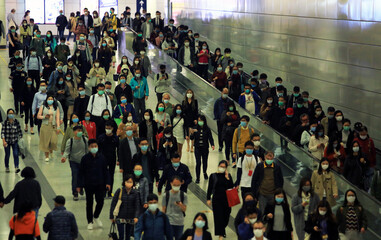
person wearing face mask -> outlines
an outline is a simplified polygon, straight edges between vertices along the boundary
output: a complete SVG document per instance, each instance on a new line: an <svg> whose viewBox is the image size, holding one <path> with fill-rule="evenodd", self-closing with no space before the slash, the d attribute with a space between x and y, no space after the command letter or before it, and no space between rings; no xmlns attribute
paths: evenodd
<svg viewBox="0 0 381 240"><path fill-rule="evenodd" d="M142 22L141 28L143 36L143 38L148 39L150 39L151 34L154 30L154 26L152 22L151 21L151 17L150 13L149 16L147 13L147 17L145 22L143 24Z"/></svg>
<svg viewBox="0 0 381 240"><path fill-rule="evenodd" d="M83 24L86 28L93 26L93 19L90 13L87 8L84 8L84 14L82 14L79 18L79 20L82 20Z"/></svg>
<svg viewBox="0 0 381 240"><path fill-rule="evenodd" d="M311 186L311 180L307 178L302 178L300 182L298 192L293 195L292 200L291 208L294 216L294 223L296 234L298 238L303 240L305 235L305 231L304 229L309 215L313 214L316 209L318 204L320 200L319 195L315 194Z"/></svg>
<svg viewBox="0 0 381 240"><path fill-rule="evenodd" d="M207 232L208 226L208 221L206 215L200 212L195 215L193 222L192 228L187 229L183 234L180 239L180 240L197 239L208 240L212 240L212 236L208 230Z"/></svg>
<svg viewBox="0 0 381 240"><path fill-rule="evenodd" d="M165 40L164 32L162 31L157 27L155 28L155 32L151 34L151 38L153 43L159 48L161 49L161 46Z"/></svg>
<svg viewBox="0 0 381 240"><path fill-rule="evenodd" d="M79 96L74 99L74 103L73 112L77 114L80 121L84 120L85 115L89 101L90 98L86 93L84 85L80 84L77 87L77 91L79 95Z"/></svg>
<svg viewBox="0 0 381 240"><path fill-rule="evenodd" d="M239 100L238 101L241 107L247 110L250 114L255 115L259 115L260 110L259 103L261 99L260 98L255 91L251 90L251 88L250 84L245 84L244 88L244 92L239 96Z"/></svg>
<svg viewBox="0 0 381 240"><path fill-rule="evenodd" d="M259 202L259 210L263 213L267 204L273 200L275 191L278 188L282 188L284 183L282 171L279 165L274 162L274 153L268 150L265 155L265 161L257 165L253 174L251 185L251 192L255 194Z"/></svg>
<svg viewBox="0 0 381 240"><path fill-rule="evenodd" d="M234 131L232 142L233 161L232 166L234 169L236 166L236 160L240 157L244 155L245 147L244 147L246 142L251 140L251 135L254 134L254 129L248 126L249 124L250 118L246 115L245 115L240 118L240 124Z"/></svg>
<svg viewBox="0 0 381 240"><path fill-rule="evenodd" d="M222 68L225 69L228 67L228 64L231 59L234 65L235 61L234 58L231 57L231 49L229 48L225 48L224 51L224 55L219 59L217 63L222 65Z"/></svg>
<svg viewBox="0 0 381 240"><path fill-rule="evenodd" d="M98 40L99 39L100 39L101 30L102 22L97 11L93 11L93 20L94 34Z"/></svg>
<svg viewBox="0 0 381 240"><path fill-rule="evenodd" d="M288 107L290 107L295 108L297 104L297 100L300 96L301 97L300 91L300 87L298 86L294 86L292 94L291 93L288 97Z"/></svg>
<svg viewBox="0 0 381 240"><path fill-rule="evenodd" d="M312 187L317 195L318 195L320 199L326 199L332 207L336 205L336 200L334 200L338 198L338 188L336 182L335 176L331 171L331 169L329 165L329 160L326 158L322 158L319 165L318 169L313 171L311 179Z"/></svg>
<svg viewBox="0 0 381 240"><path fill-rule="evenodd" d="M217 172L212 174L209 179L208 187L207 192L207 204L212 207L213 211L215 235L221 240L226 236L225 228L226 228L229 222L230 212L231 214L231 208L228 203L226 192L226 190L233 188L234 185L231 174L227 172L228 163L225 159L219 162Z"/></svg>
<svg viewBox="0 0 381 240"><path fill-rule="evenodd" d="M121 138L120 141L118 156L119 166L120 170L123 174L124 175L133 173L133 165L131 165L132 159L133 156L138 152L139 148L138 144L139 144L138 140L139 139L134 136L133 131L134 130L132 126L126 126L125 129L126 138Z"/></svg>
<svg viewBox="0 0 381 240"><path fill-rule="evenodd" d="M135 14L135 18L133 20L132 25L132 29L136 32L137 32L141 31L141 27L142 23L141 20L141 16L140 12L136 12Z"/></svg>
<svg viewBox="0 0 381 240"><path fill-rule="evenodd" d="M158 133L158 126L156 122L154 120L153 114L151 109L147 109L143 114L143 118L144 120L139 123L139 137L142 137L147 139L149 143L150 149L153 153L157 151L157 143L156 136Z"/></svg>
<svg viewBox="0 0 381 240"><path fill-rule="evenodd" d="M350 150L349 148L344 163L344 167L343 176L350 182L361 189L367 190L363 180L366 179L365 173L368 171L369 167L369 163L368 159L364 155L361 150L360 145L358 141L354 141L350 146ZM369 186L368 184L368 188L369 190Z"/></svg>
<svg viewBox="0 0 381 240"><path fill-rule="evenodd" d="M178 59L179 63L183 65L193 71L196 64L196 58L195 51L194 47L190 44L191 40L189 38L185 38L184 41L184 45L182 46L181 47L178 52Z"/></svg>
<svg viewBox="0 0 381 240"><path fill-rule="evenodd" d="M81 160L84 155L88 152L88 137L84 136L83 126L77 125L72 128L71 135L71 137L66 139L70 142L67 144L63 144L64 148L63 154L61 160L62 163L65 163L68 159L70 164L71 174L72 178L71 183L73 198L74 202L79 200L77 189L76 191L78 179L77 177ZM80 194L83 195L83 192ZM66 133L65 136L66 138Z"/></svg>
<svg viewBox="0 0 381 240"><path fill-rule="evenodd" d="M308 145L308 149L311 153L312 155L318 159L320 159L324 156L324 152L325 148L328 143L329 139L328 136L324 135L324 131L323 126L319 124L316 128L315 132L314 133L310 138L309 144Z"/></svg>
<svg viewBox="0 0 381 240"><path fill-rule="evenodd" d="M261 141L260 143L261 138L259 134L257 133L255 133L251 135L251 141L252 141L254 145L253 154L262 162L265 158L264 154L265 156L266 150L262 147L261 146Z"/></svg>
<svg viewBox="0 0 381 240"><path fill-rule="evenodd" d="M168 25L164 27L163 32L166 33L170 33L175 34L177 30L175 25L174 24L175 20L174 22L174 19L169 19L168 24Z"/></svg>
<svg viewBox="0 0 381 240"><path fill-rule="evenodd" d="M337 133L337 137L340 143L341 144L342 144L344 148L346 153L348 153L352 143L354 139L354 132L351 128L351 121L348 119L344 119L343 122L343 126L342 130Z"/></svg>
<svg viewBox="0 0 381 240"><path fill-rule="evenodd" d="M211 57L208 47L208 46L207 42L198 43L198 42L196 43L201 45L200 49L197 50L196 55L198 59L197 72L199 76L206 80L208 79L208 72L209 64L209 60Z"/></svg>
<svg viewBox="0 0 381 240"><path fill-rule="evenodd" d="M241 88L241 77L238 71L238 67L236 66L235 65L232 69L232 73L230 77L228 79L228 86L230 89L230 91L229 96L234 100L237 102L238 102L242 91Z"/></svg>
<svg viewBox="0 0 381 240"><path fill-rule="evenodd" d="M20 41L20 37L16 31L16 30L15 26L11 26L9 31L7 35L9 43L8 49L9 47L9 57L11 57L13 56L15 51L17 50L21 50L22 49L22 45Z"/></svg>
<svg viewBox="0 0 381 240"><path fill-rule="evenodd" d="M135 75L131 80L130 85L132 89L133 93L133 99L138 121L140 121L144 112L146 108L146 102L148 99L149 93L149 89L148 85L147 80L144 76L142 76L140 68L135 70Z"/></svg>
<svg viewBox="0 0 381 240"><path fill-rule="evenodd" d="M322 240L326 239L333 240L339 240L338 224L333 213L332 212L330 204L325 200L321 200L318 205L314 213L309 216L305 227L306 237L311 240Z"/></svg>
<svg viewBox="0 0 381 240"><path fill-rule="evenodd" d="M125 68L129 69L131 66L127 57L128 56L122 56L120 64L117 67L117 74L121 74L122 67ZM128 75L126 76L130 75L130 71L129 71L125 74L123 75Z"/></svg>
<svg viewBox="0 0 381 240"><path fill-rule="evenodd" d="M325 149L324 152L324 157L328 159L330 161L330 165L332 169L339 173L343 173L344 166L344 162L346 155L344 147L340 144L339 140L335 136L331 138L329 138L328 144Z"/></svg>
<svg viewBox="0 0 381 240"><path fill-rule="evenodd" d="M292 141L297 145L301 147L303 146L300 141L301 141L301 137L304 131L308 130L310 129L309 124L310 126L310 122L309 117L307 113L303 113L298 117L299 121L299 125L298 123L293 130L293 134L291 138ZM295 114L295 109L294 112Z"/></svg>
<svg viewBox="0 0 381 240"><path fill-rule="evenodd" d="M328 135L330 138L335 137L337 136L340 131L342 131L343 127L343 123L344 117L342 111L338 110L336 110L334 114L334 118L332 120L329 124L328 129Z"/></svg>
<svg viewBox="0 0 381 240"><path fill-rule="evenodd" d="M369 162L371 168L374 168L376 165L376 151L373 139L368 135L368 130L366 126L362 126L359 130L358 132L359 132L358 137L353 140L358 142L364 155L368 158ZM368 173L371 175L373 175L373 173Z"/></svg>
<svg viewBox="0 0 381 240"><path fill-rule="evenodd" d="M64 37L60 38L60 43L55 47L54 54L55 58L56 56L57 61L61 61L65 66L67 64L67 60L70 55L70 50L68 45L66 45L66 39L67 38Z"/></svg>
<svg viewBox="0 0 381 240"><path fill-rule="evenodd" d="M30 123L30 132L33 136L34 132L33 130L34 124L32 109L32 105L34 97L37 91L36 90L34 86L32 85L33 83L32 78L28 77L27 76L26 81L23 85L23 91L22 89L23 94L21 96L21 106L23 107L25 115L24 123L25 125L25 132L28 132L28 123Z"/></svg>
<svg viewBox="0 0 381 240"><path fill-rule="evenodd" d="M138 219L140 212L140 199L139 192L133 187L136 185L134 176L130 174L124 177L123 180L122 187L115 191L111 204L109 217L112 223L116 223L117 225L120 240L129 240L133 236L134 224L138 223Z"/></svg>
<svg viewBox="0 0 381 240"><path fill-rule="evenodd" d="M113 126L112 132L116 135L118 127L115 121L111 121L110 120L112 120L112 115L108 109L104 109L101 114L100 121L96 123L96 128L97 126L96 133L97 139L102 134L106 133L105 128L106 123L109 122L110 121L111 123Z"/></svg>
<svg viewBox="0 0 381 240"><path fill-rule="evenodd" d="M1 137L5 152L4 163L5 161L5 169L8 174L10 172L9 167L9 163L10 151L12 147L14 162L15 169L15 173L20 173L19 164L19 149L18 142L21 138L22 140L23 135L19 121L15 118L15 111L12 109L8 109L7 112L7 117L5 121L3 122L1 132Z"/></svg>
<svg viewBox="0 0 381 240"><path fill-rule="evenodd" d="M169 125L171 124L170 118L169 114L164 111L165 110L165 106L163 102L159 101L157 105L154 117L156 124L157 122L158 128L160 132Z"/></svg>
<svg viewBox="0 0 381 240"><path fill-rule="evenodd" d="M282 116L279 122L279 131L284 135L290 139L292 138L293 133L294 129L298 123L299 120L294 116L294 112L293 108L287 108L285 112L285 116Z"/></svg>
<svg viewBox="0 0 381 240"><path fill-rule="evenodd" d="M192 153L193 151L193 147L194 141L191 141L191 147L189 147L189 141L190 143L189 135L190 137L189 131L193 126L197 124L198 112L198 102L194 95L194 94L193 90L189 89L186 92L184 100L182 102L182 107L185 121L184 124L186 128L187 134L186 138L187 142L187 150L185 151L189 152L189 149Z"/></svg>
<svg viewBox="0 0 381 240"><path fill-rule="evenodd" d="M26 57L24 63L24 71L28 73L28 76L32 78L33 80L33 85L35 82L35 86L37 90L38 89L40 85L40 79L42 75L43 71L42 58L38 56L37 57L36 49L33 47L31 47L29 56Z"/></svg>
<svg viewBox="0 0 381 240"><path fill-rule="evenodd" d="M147 198L148 208L139 218L138 222L135 226L134 239L138 240L142 239L143 240L156 240L173 239L173 235L172 230L168 216L158 209L158 196L155 194L149 194ZM142 236L143 231L144 235Z"/></svg>
<svg viewBox="0 0 381 240"><path fill-rule="evenodd" d="M293 109L294 109L294 114L297 119L301 120L300 118L303 114L307 114L308 117L308 109L303 105L304 101L302 97L298 97L296 100L296 103ZM301 122L300 120L299 125Z"/></svg>
<svg viewBox="0 0 381 240"><path fill-rule="evenodd" d="M113 112L113 116L114 120L116 118L123 119L124 113L128 112L132 114L131 118L132 117L135 123L137 121L135 113L135 110L131 103L128 103L126 97L123 93L120 97L120 104L116 105ZM128 121L131 122L133 121Z"/></svg>
<svg viewBox="0 0 381 240"><path fill-rule="evenodd" d="M63 77L59 77L56 82L51 88L50 90L55 93L55 97L57 101L61 104L64 116L63 114L63 116L64 129L65 131L67 126L67 122L68 116L67 118L68 110L68 104L73 100L71 96L67 85L66 85Z"/></svg>
<svg viewBox="0 0 381 240"><path fill-rule="evenodd" d="M93 66L88 74L86 74L88 78L87 83L88 81L88 85L92 87L92 94L95 94L96 92L96 86L101 83L103 83L103 78L104 80L107 74L105 70L101 65L101 63L99 59L96 59L94 62Z"/></svg>
<svg viewBox="0 0 381 240"><path fill-rule="evenodd" d="M245 144L245 155L244 155L238 160L237 169L237 179L235 183L236 188L237 187L241 186L241 193L243 200L246 193L251 192L251 185L253 174L257 165L262 162L260 158L253 154L254 150L254 143L251 141L247 141Z"/></svg>
<svg viewBox="0 0 381 240"><path fill-rule="evenodd" d="M301 136L300 142L301 146L303 146L304 149L308 150L308 146L312 135L315 134L316 130L316 129L318 125L316 122L312 122L314 123L311 123L308 130L304 130Z"/></svg>
<svg viewBox="0 0 381 240"><path fill-rule="evenodd" d="M218 64L216 67L215 71L212 76L211 75L210 81L216 88L222 92L225 87L226 89L227 83L227 75L223 69L221 64Z"/></svg>
<svg viewBox="0 0 381 240"><path fill-rule="evenodd" d="M156 11L156 18L154 18L153 17L152 22L155 28L157 27L161 30L160 31L164 30L164 21L165 20L161 19L161 15L160 11ZM171 23L171 20L168 22ZM173 25L173 22L172 23Z"/></svg>
<svg viewBox="0 0 381 240"><path fill-rule="evenodd" d="M158 186L158 192L161 196L163 184L164 186L165 184L165 192L167 192L171 190L171 184L170 184L172 179L177 176L177 177L181 178L181 188L180 186L181 191L185 192L186 194L188 187L188 185L192 182L192 178L191 174L187 165L180 162L180 158L179 154L175 153L173 153L171 159L171 163L167 164L164 168L163 174L161 178L160 179Z"/></svg>
<svg viewBox="0 0 381 240"><path fill-rule="evenodd" d="M241 224L245 222L245 218L249 215L253 215L252 214L248 214L249 212L254 213L256 213L255 217L257 221L262 218L262 214L258 208L257 207L257 202L253 193L250 192L246 193L242 199L243 201L242 207L239 210L235 218L235 219L234 223L236 232L239 240L242 240L242 231L241 234L238 234L238 228ZM247 225L244 229L248 230L250 229ZM246 231L245 231L245 233L250 235L253 234ZM255 216L251 217L254 218L254 217ZM254 222L254 220L251 221ZM253 230L252 228L251 231Z"/></svg>
<svg viewBox="0 0 381 240"><path fill-rule="evenodd" d="M267 204L264 213L264 221L267 222L267 237L272 240L273 239L292 240L293 230L291 219L290 206L289 206L286 194L284 190L279 188L274 191L274 201Z"/></svg>
<svg viewBox="0 0 381 240"><path fill-rule="evenodd" d="M328 106L327 113L327 117L326 115L323 119L322 117L321 124L323 125L324 129L324 134L328 136L328 133L329 125L332 125L331 121L332 122L334 117L335 109L334 107L330 106L329 108Z"/></svg>
<svg viewBox="0 0 381 240"><path fill-rule="evenodd" d="M16 68L16 70L12 71L9 77L9 81L8 82L10 92L12 92L14 96L14 104L16 112L15 112L17 116L20 112L21 117L23 117L23 107L21 104L21 99L23 94L23 90L26 80L27 76L26 72L22 70L22 63L17 63Z"/></svg>
<svg viewBox="0 0 381 240"><path fill-rule="evenodd" d="M142 173L143 173L143 169L142 165L138 163L133 168L133 174L135 181L136 185L135 183L134 189L138 191L139 192L140 200L140 206L139 208L140 214L143 214L148 207L147 201L147 197L149 194L149 186L147 178L146 179Z"/></svg>
<svg viewBox="0 0 381 240"><path fill-rule="evenodd" d="M143 33L141 30L137 32L137 34L136 39L135 37L132 44L132 48L134 52L135 56L139 54L141 50L144 50L148 47L147 42L143 35Z"/></svg>
<svg viewBox="0 0 381 240"><path fill-rule="evenodd" d="M127 137L126 132L127 130L125 129L129 126L131 126L133 131L133 136L136 137L139 135L137 133L138 125L137 123L135 111L125 111L121 116L121 121L114 118L115 122L119 122L118 130L117 131L117 135L120 139L120 140L125 138Z"/></svg>
<svg viewBox="0 0 381 240"><path fill-rule="evenodd" d="M178 49L178 44L173 38L173 33L168 33L165 38L161 46L161 49L166 53L173 58L176 58L176 53Z"/></svg>
<svg viewBox="0 0 381 240"><path fill-rule="evenodd" d="M60 132L59 127L60 129L60 112L57 101L54 100L54 94L49 93L46 99L40 107L37 115L37 119L42 120L41 127L39 142L39 150L45 153L45 162L49 162L49 153L53 158L53 153L57 148L57 136Z"/></svg>
<svg viewBox="0 0 381 240"><path fill-rule="evenodd" d="M37 118L37 114L41 106L44 102L46 100L47 94L47 89L46 91L47 85L45 81L43 81L40 83L40 87L38 92L34 94L32 105L32 114L34 119L34 123L38 126L38 132L40 131L41 125L41 121Z"/></svg>
<svg viewBox="0 0 381 240"><path fill-rule="evenodd" d="M103 40L100 45L99 50L98 48L96 59L99 59L100 64L101 68L104 68L106 73L107 74L109 70L112 59L112 55L113 55L112 49L107 46L107 42L104 40Z"/></svg>
<svg viewBox="0 0 381 240"><path fill-rule="evenodd" d="M232 139L234 135L235 129L240 126L240 116L238 112L235 107L235 105L231 100L230 103L228 103L226 108L221 114L220 124L222 125L222 129L221 136L225 144L225 157L227 161L231 161L230 160L232 149ZM226 88L225 95L228 91ZM221 146L223 145L218 145Z"/></svg>
<svg viewBox="0 0 381 240"><path fill-rule="evenodd" d="M79 57L80 55L80 53L78 49L76 53L72 56L70 56L67 60L67 64L63 66L63 72L66 74L70 73L72 75L73 81L77 82L77 84L80 84L81 82L81 74L83 73L80 73L78 68L80 66L81 62L76 55L77 53ZM78 67L77 66L76 66L78 62ZM84 85L84 83L81 84ZM76 64L74 64L75 62ZM80 61L77 61L78 60Z"/></svg>
<svg viewBox="0 0 381 240"><path fill-rule="evenodd" d="M91 62L92 64L91 48L94 46L90 46L91 42L87 40L86 39L87 30L85 29L84 28L85 33L78 33L77 36L78 39L75 41L73 49L78 63L78 65L76 61L75 63L79 69L80 70L81 82L84 83L86 79L88 73L92 65Z"/></svg>
<svg viewBox="0 0 381 240"><path fill-rule="evenodd" d="M81 133L84 137L89 138L88 135L86 128L82 125L81 124L78 116L74 113L70 115L70 121L68 129L67 127L64 136L61 143L61 155L63 155L66 147L67 141L74 137L75 137L74 128L78 126L82 127L81 128Z"/></svg>
<svg viewBox="0 0 381 240"><path fill-rule="evenodd" d="M12 56L9 60L8 67L11 71L11 72L15 70L16 70L16 65L19 63L23 64L22 65L23 68L24 66L24 62L22 57L20 57L20 53L21 54L19 50L17 50L16 52L15 50L14 56ZM29 55L27 54L23 55L24 59Z"/></svg>
<svg viewBox="0 0 381 240"><path fill-rule="evenodd" d="M325 118L325 114L320 105L320 104L310 108L310 112L309 114L311 122L322 122L322 119ZM311 107L314 103L314 100L311 104Z"/></svg>
<svg viewBox="0 0 381 240"><path fill-rule="evenodd" d="M74 12L71 12L70 15L67 27L66 27L69 31L69 32L68 36L66 40L69 41L72 34L74 35L74 42L76 38L75 35L75 33L74 33L77 23L77 19Z"/></svg>
<svg viewBox="0 0 381 240"><path fill-rule="evenodd" d="M88 224L87 229L92 231L94 227L94 222L100 229L103 225L99 217L101 213L104 203L105 189L110 190L110 179L109 172L107 168L107 160L102 154L98 152L98 144L96 139L90 139L88 142L88 146L89 152L82 157L80 164L78 173L77 192L80 192L84 188L86 195L86 215ZM94 195L96 203L95 210L93 213L93 203Z"/></svg>
<svg viewBox="0 0 381 240"><path fill-rule="evenodd" d="M221 50L220 48L216 48L214 52L213 54L212 52L211 59L211 64L213 67L213 71L215 72L217 70L218 64L219 59L222 57ZM223 69L223 67L221 63L221 72Z"/></svg>
<svg viewBox="0 0 381 240"><path fill-rule="evenodd" d="M213 137L210 129L207 124L206 117L203 115L199 115L197 125L189 130L190 132L190 140L194 140L194 144L195 148L194 150L196 162L196 184L200 183L200 179L201 161L202 160L204 180L208 179L207 169L208 165L209 147L209 143L213 151L215 149Z"/></svg>
<svg viewBox="0 0 381 240"><path fill-rule="evenodd" d="M167 92L169 92L169 88L171 85L171 80L170 76L166 73L166 66L161 64L162 65L159 65L160 72L155 75L154 82L155 90L157 97L158 102L160 102L163 98L163 94Z"/></svg>
<svg viewBox="0 0 381 240"><path fill-rule="evenodd" d="M228 106L231 105L232 101L228 98L229 91L228 88L225 88L221 90L221 97L217 99L215 103L214 104L214 119L217 122L218 134L219 152L221 152L223 147L223 137L224 135L222 133L224 125L223 125L221 121L223 112L227 111L228 110Z"/></svg>
<svg viewBox="0 0 381 240"><path fill-rule="evenodd" d="M136 165L138 163L142 165L143 169L143 176L146 177L149 183L149 192L152 193L153 191L153 184L156 179L156 186L158 185L159 181L159 177L157 165L154 153L149 149L149 143L147 139L142 137L139 140L139 149L137 153L133 156L132 162L132 166Z"/></svg>
<svg viewBox="0 0 381 240"><path fill-rule="evenodd" d="M171 186L171 189L166 192L162 199L162 212L166 214L168 217L171 225L173 236L175 240L180 240L183 233L184 225L185 213L187 208L188 202L188 198L186 193L180 189L183 181L182 177L177 176L173 176L171 180L167 185Z"/></svg>
<svg viewBox="0 0 381 240"><path fill-rule="evenodd" d="M140 64L142 68L142 75L147 78L149 74L152 74L151 63L148 57L145 49L142 49L140 52Z"/></svg>
<svg viewBox="0 0 381 240"><path fill-rule="evenodd" d="M103 36L100 40L99 43L106 42L107 46L108 47L113 50L114 49L116 45L113 37L111 36L110 35L108 31L106 31L107 28L105 28L105 30L103 32Z"/></svg>
<svg viewBox="0 0 381 240"><path fill-rule="evenodd" d="M265 119L266 123L270 126L276 130L280 132L279 124L283 116L284 118L286 114L286 98L282 96L277 96L279 97L273 97L278 100L274 102L276 103L275 107L274 107L269 111L267 115L267 119Z"/></svg>
<svg viewBox="0 0 381 240"><path fill-rule="evenodd" d="M288 96L286 95L285 94L285 89L282 85L278 85L276 88L276 90L275 94L271 94L272 97L273 95L275 103L278 103L280 97Z"/></svg>
<svg viewBox="0 0 381 240"><path fill-rule="evenodd" d="M41 38L41 31L37 30L36 33L32 39L30 45L30 52L31 54L31 49L34 48L36 52L36 56L42 58L45 52L45 44L44 39Z"/></svg>
<svg viewBox="0 0 381 240"><path fill-rule="evenodd" d="M32 37L32 29L25 19L24 21L23 19L21 26L20 27L20 43L24 44L23 45L23 54L24 58L28 55L29 51L29 48Z"/></svg>
<svg viewBox="0 0 381 240"><path fill-rule="evenodd" d="M173 136L172 127L165 127L163 130L163 137L160 138L158 147L157 160L157 164L159 169L162 170L165 166L171 162L172 155L177 152L177 142L175 137Z"/></svg>
<svg viewBox="0 0 381 240"><path fill-rule="evenodd" d="M271 93L274 97L277 93L277 88L278 86L282 86L283 88L283 97L287 97L288 96L287 93L287 88L284 87L282 83L283 83L283 79L280 77L276 77L275 80L275 86L271 88Z"/></svg>
<svg viewBox="0 0 381 240"><path fill-rule="evenodd" d="M46 73L49 78L49 83L47 89L49 90L47 91L52 90L57 83L59 78L61 78L65 79L65 74L63 70L63 63L58 61L59 62L55 62L55 60L53 56L51 61L53 61L50 63L49 59L44 59L46 60L42 62L46 64L46 65L43 65L48 67L46 68L52 68L51 70L47 70L45 71L50 71ZM53 63L54 60L55 64L53 65L47 65L52 63ZM50 72L50 74L48 73Z"/></svg>
<svg viewBox="0 0 381 240"><path fill-rule="evenodd" d="M367 229L367 219L366 214L363 207L360 203L357 198L356 192L352 189L348 189L345 194L345 198L343 206L338 209L336 213L337 220L340 238L340 239L355 240L359 240L363 239L363 235Z"/></svg>
<svg viewBox="0 0 381 240"><path fill-rule="evenodd" d="M177 143L177 152L181 158L182 154L182 150L186 137L186 132L187 132L185 124L184 116L181 104L177 104L177 105L173 107L173 111L171 117L171 124L173 127L173 134L176 139Z"/></svg>

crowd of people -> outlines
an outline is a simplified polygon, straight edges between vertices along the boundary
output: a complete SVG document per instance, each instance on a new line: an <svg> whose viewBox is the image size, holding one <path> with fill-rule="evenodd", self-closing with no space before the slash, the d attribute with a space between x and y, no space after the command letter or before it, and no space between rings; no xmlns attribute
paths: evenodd
<svg viewBox="0 0 381 240"><path fill-rule="evenodd" d="M325 114L317 98L310 102L308 93L295 86L289 96L281 78L275 78L275 87L270 87L266 74L253 71L249 80L244 77L242 63L235 61L228 47L223 53L218 47L212 55L206 42L199 39L200 35L184 25L176 27L172 18L166 27L159 11L155 17L137 12L133 20L130 7L118 19L112 7L101 20L96 10L91 15L86 7L83 13L71 13L68 20L61 10L56 22L58 37L48 30L44 38L27 11L20 25L11 24L8 32L9 48L9 87L14 96L14 108L8 109L2 125L1 137L5 151L5 171L10 173L9 158L12 149L15 171L19 173L19 142L27 132L33 135L37 124L39 139L39 150L45 153L45 162L54 161L54 151L60 151L62 163L69 162L71 171L71 191L75 202L81 194L86 196L86 214L88 231L103 225L99 218L106 198L112 199L108 217L116 227L120 239L179 239L186 240L212 239L205 214L197 213L190 228L184 231L184 222L188 205L187 189L190 182L200 183L201 176L208 181L207 204L213 209L214 223L214 236L225 238L231 212L227 190L234 188L240 191L243 202L234 222L238 239L292 239L294 229L299 239L360 239L367 228L366 214L356 195L356 191L351 189L346 191L343 205L333 214L332 210L339 195L333 170L344 175L352 184L381 198L380 172L374 170L376 164L375 147L366 127L359 123L352 124L341 111L330 106ZM149 41L215 86L222 94L214 103L214 116L218 129L218 150L225 153L225 160L219 161L217 173L207 174L209 150L217 148L205 116L200 113L196 94L188 88L181 104L172 104L169 92L171 85L171 74L166 72L166 65L159 65L159 73L153 73L146 51ZM261 135L249 126L250 115L261 117L264 122L319 159L321 163L311 162L312 176L301 180L299 189L289 205L283 186L284 181L281 166L274 159L274 153L261 147ZM0 191L0 207L14 200L14 216L10 221L10 237L24 235L40 237L37 215L42 203L41 190L33 169L27 166L20 172L23 178L6 197ZM75 216L65 208L65 197L56 196L54 209L46 218L42 228L53 239L74 239L79 234ZM118 64L114 55L118 49L118 36L122 27L133 29L137 34L132 46L135 56L131 64L127 56L122 56ZM181 159L185 142L187 152L193 152L196 162L195 177L191 175L189 168ZM114 186L114 176L117 166L123 177L121 188ZM157 102L155 109L147 108L147 99L154 91ZM251 114L240 116L236 109L237 103ZM71 51L68 42L73 32L74 44ZM237 171L235 180L228 171ZM64 29L69 29L68 38L64 36ZM59 145L58 138L60 133L64 135ZM156 89L149 89L149 80ZM290 222L292 213L294 217L294 225Z"/></svg>

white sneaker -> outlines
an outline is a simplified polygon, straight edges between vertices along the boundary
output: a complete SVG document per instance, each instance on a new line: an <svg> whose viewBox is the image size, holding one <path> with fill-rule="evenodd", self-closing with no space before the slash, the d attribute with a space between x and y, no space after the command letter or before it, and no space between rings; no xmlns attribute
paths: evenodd
<svg viewBox="0 0 381 240"><path fill-rule="evenodd" d="M5 169L6 173L9 173L11 171L9 170L11 169L7 168Z"/></svg>
<svg viewBox="0 0 381 240"><path fill-rule="evenodd" d="M50 161L49 157L47 158L45 158L45 162L49 162Z"/></svg>
<svg viewBox="0 0 381 240"><path fill-rule="evenodd" d="M88 230L93 230L93 223L89 223L87 227Z"/></svg>
<svg viewBox="0 0 381 240"><path fill-rule="evenodd" d="M103 225L100 219L98 218L94 218L94 223L99 227L103 227Z"/></svg>

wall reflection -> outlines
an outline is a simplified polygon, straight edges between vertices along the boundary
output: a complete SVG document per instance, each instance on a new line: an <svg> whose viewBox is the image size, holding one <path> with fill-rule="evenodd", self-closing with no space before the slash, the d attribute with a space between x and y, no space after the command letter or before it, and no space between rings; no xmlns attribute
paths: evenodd
<svg viewBox="0 0 381 240"><path fill-rule="evenodd" d="M280 76L286 81L286 87L297 85L310 92L310 97L321 99L324 108L332 106L343 111L346 117L350 118L352 122L361 121L370 128L370 135L375 139L377 147L381 148L381 129L378 125L381 121L381 85L379 79L381 75L381 21L381 1L375 0L207 0L171 0L173 4L173 16L178 23L186 24L207 38L211 47L230 47L233 51L233 56L244 63L244 68L247 72L255 69L268 74L270 81L274 81L275 77Z"/></svg>

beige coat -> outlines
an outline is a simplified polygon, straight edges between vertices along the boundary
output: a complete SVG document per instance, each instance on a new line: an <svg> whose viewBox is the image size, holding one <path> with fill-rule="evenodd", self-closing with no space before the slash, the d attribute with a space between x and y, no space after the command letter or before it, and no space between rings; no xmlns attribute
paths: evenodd
<svg viewBox="0 0 381 240"><path fill-rule="evenodd" d="M105 72L104 68L100 67L96 69L94 67L90 69L89 76L89 80L87 80L89 85L89 86L94 87L98 84L100 83L104 83L101 81L104 80L106 76L106 72Z"/></svg>
<svg viewBox="0 0 381 240"><path fill-rule="evenodd" d="M75 17L70 17L70 20L69 20L71 24L71 28L69 30L70 32L74 32L76 27L77 21Z"/></svg>
<svg viewBox="0 0 381 240"><path fill-rule="evenodd" d="M315 135L312 135L309 142L308 148L312 155L316 157L319 161L324 155L324 151L325 147L323 148L318 148L318 146L322 143L326 146L327 146L329 138L327 136L321 137L318 139L315 138Z"/></svg>
<svg viewBox="0 0 381 240"><path fill-rule="evenodd" d="M330 205L332 207L336 205L336 201L333 195L338 195L338 190L337 185L334 174L331 171L325 174L319 174L317 171L319 170L314 170L311 177L312 187L314 191L322 200L324 196L324 192L326 192L326 198Z"/></svg>

